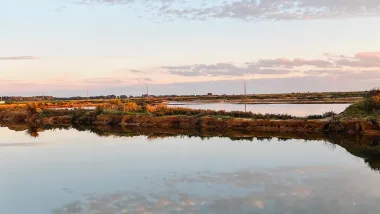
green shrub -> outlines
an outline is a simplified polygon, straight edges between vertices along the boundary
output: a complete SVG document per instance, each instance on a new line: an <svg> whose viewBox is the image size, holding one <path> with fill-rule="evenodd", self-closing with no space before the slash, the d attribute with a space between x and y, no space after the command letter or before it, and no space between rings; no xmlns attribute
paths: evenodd
<svg viewBox="0 0 380 214"><path fill-rule="evenodd" d="M375 118L380 118L380 95L376 95L372 97L368 97L359 102L353 104L348 107L341 115L342 118L365 118L369 119L371 118L375 120L377 119Z"/></svg>

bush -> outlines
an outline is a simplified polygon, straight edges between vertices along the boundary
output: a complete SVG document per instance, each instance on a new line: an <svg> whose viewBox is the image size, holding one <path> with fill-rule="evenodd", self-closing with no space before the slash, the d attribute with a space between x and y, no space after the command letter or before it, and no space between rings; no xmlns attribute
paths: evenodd
<svg viewBox="0 0 380 214"><path fill-rule="evenodd" d="M145 108L146 112L151 113L157 112L156 111L156 107L152 106L148 104L148 106L147 104Z"/></svg>
<svg viewBox="0 0 380 214"><path fill-rule="evenodd" d="M141 110L141 106L138 105L134 102L128 102L127 104L123 106L123 111L136 112L140 111Z"/></svg>
<svg viewBox="0 0 380 214"><path fill-rule="evenodd" d="M356 118L380 118L380 94L379 94L372 97L366 98L361 101L357 103L355 103L349 106L342 114L343 117L351 118L355 117Z"/></svg>
<svg viewBox="0 0 380 214"><path fill-rule="evenodd" d="M336 115L336 113L332 111L328 111L330 112L326 112L321 116L324 118L332 117Z"/></svg>
<svg viewBox="0 0 380 214"><path fill-rule="evenodd" d="M367 97L373 97L379 95L380 95L380 89L379 88L375 88L371 90L367 93Z"/></svg>
<svg viewBox="0 0 380 214"><path fill-rule="evenodd" d="M25 108L25 109L27 113L28 117L32 116L42 111L43 108L44 110L44 105L43 103L31 102L33 103L28 103Z"/></svg>
<svg viewBox="0 0 380 214"><path fill-rule="evenodd" d="M112 99L114 100L110 100L109 103L115 105L121 105L122 103L120 99Z"/></svg>
<svg viewBox="0 0 380 214"><path fill-rule="evenodd" d="M380 110L380 94L376 95L372 97L372 101L373 109L376 110Z"/></svg>

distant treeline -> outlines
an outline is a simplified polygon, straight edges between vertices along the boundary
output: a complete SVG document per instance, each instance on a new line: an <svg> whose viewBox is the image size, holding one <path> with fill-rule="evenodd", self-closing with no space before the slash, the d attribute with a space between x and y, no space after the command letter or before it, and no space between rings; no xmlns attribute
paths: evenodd
<svg viewBox="0 0 380 214"><path fill-rule="evenodd" d="M327 98L331 99L342 98L365 97L372 93L376 90L372 90L368 91L342 92L312 92L294 93L272 94L258 94L236 95L215 95L211 93L208 93L204 95L150 95L144 94L140 96L124 95L116 96L118 95L112 95L92 96L86 97L82 96L68 97L40 96L3 96L2 101L18 102L27 101L45 101L60 100L64 101L71 100L84 100L89 99L93 100L108 99L116 99L139 98L144 98L148 97L153 98L158 98L172 100L183 100L204 98L209 99L256 99L260 100L267 99L288 99L309 100Z"/></svg>

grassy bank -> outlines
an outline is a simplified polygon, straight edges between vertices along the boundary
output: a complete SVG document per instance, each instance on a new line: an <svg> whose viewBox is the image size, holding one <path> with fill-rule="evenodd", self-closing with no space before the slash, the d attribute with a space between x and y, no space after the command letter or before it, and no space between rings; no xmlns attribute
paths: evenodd
<svg viewBox="0 0 380 214"><path fill-rule="evenodd" d="M38 113L38 118L43 118L57 116L71 116L75 119L87 117L93 118L93 117L101 114L106 115L129 115L152 116L157 117L176 116L202 117L206 116L224 119L233 118L239 118L271 120L284 120L297 119L301 120L314 119L321 119L333 117L336 113L332 112L327 112L321 115L312 115L304 117L297 117L286 114L265 114L237 111L230 111L218 110L220 111L210 110L194 109L179 107L169 107L164 104L155 105L145 104L138 104L134 102L130 102L124 103L119 100L113 100L108 103L97 105L95 110L88 110L79 108L70 110L68 109L58 109L44 108L44 106L40 104L28 104L26 107L30 113L28 114L34 114Z"/></svg>
<svg viewBox="0 0 380 214"><path fill-rule="evenodd" d="M189 129L194 128L215 131L243 130L249 132L259 131L290 132L327 132L331 131L338 132L340 131L351 134L357 134L380 135L379 117L380 105L380 93L374 92L361 101L354 104L347 108L343 113L336 115L332 112L328 112L322 115L312 115L305 117L297 117L289 115L277 114L258 114L250 112L202 110L177 107L169 107L163 104L141 102L139 103L116 99L110 100L106 103L98 103L95 109L91 110L81 108L67 109L63 106L56 105L59 109L51 108L52 105L43 102L1 106L0 109L0 120L11 122L27 122L39 124L66 124L89 125L104 125L133 126L157 128L168 128Z"/></svg>
<svg viewBox="0 0 380 214"><path fill-rule="evenodd" d="M376 121L380 121L380 93L373 96L369 97L368 97L358 102L351 105L343 112L337 117L337 119L346 120L354 120L352 119L361 120Z"/></svg>

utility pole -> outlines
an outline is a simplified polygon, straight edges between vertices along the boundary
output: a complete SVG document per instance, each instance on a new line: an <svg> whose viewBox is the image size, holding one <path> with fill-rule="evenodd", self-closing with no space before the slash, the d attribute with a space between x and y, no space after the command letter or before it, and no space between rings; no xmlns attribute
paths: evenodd
<svg viewBox="0 0 380 214"><path fill-rule="evenodd" d="M149 97L149 87L147 85L146 90L147 90L146 93L147 97Z"/></svg>
<svg viewBox="0 0 380 214"><path fill-rule="evenodd" d="M244 82L244 93L245 99L247 94L246 86L246 82Z"/></svg>

